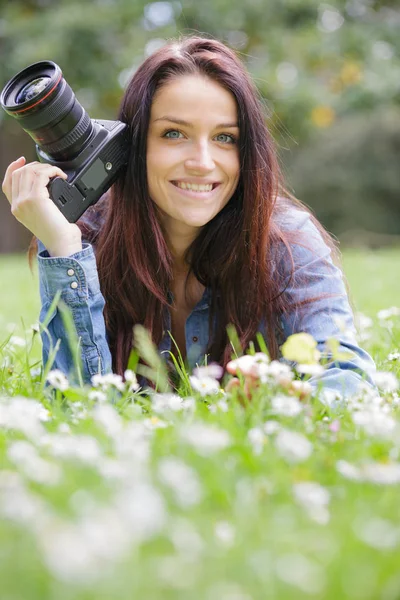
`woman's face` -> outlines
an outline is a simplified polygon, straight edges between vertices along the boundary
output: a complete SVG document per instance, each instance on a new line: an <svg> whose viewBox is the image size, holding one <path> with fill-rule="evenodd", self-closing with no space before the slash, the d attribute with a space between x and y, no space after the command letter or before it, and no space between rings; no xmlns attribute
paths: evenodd
<svg viewBox="0 0 400 600"><path fill-rule="evenodd" d="M203 226L214 218L230 200L238 184L240 167L238 144L239 132L236 102L232 94L212 80L198 75L177 77L159 89L152 102L147 144L147 177L150 196L159 209L159 213L168 233L172 236L195 237Z"/></svg>

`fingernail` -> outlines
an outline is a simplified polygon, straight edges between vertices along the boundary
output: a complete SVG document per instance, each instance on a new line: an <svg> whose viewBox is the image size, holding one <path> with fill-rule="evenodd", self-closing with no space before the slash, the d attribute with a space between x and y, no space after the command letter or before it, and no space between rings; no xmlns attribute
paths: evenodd
<svg viewBox="0 0 400 600"><path fill-rule="evenodd" d="M22 159L26 160L25 159L25 158L26 157L22 156L18 158L16 162L20 161Z"/></svg>

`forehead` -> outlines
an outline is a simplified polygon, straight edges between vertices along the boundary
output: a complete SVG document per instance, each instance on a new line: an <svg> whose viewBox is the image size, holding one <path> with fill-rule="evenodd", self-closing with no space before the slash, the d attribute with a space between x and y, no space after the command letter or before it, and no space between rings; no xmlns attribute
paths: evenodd
<svg viewBox="0 0 400 600"><path fill-rule="evenodd" d="M199 75L177 76L163 85L155 94L151 108L151 120L161 118L166 114L170 115L172 110L175 116L188 121L194 118L198 118L223 121L230 119L237 119L237 108L236 101L232 93L212 79Z"/></svg>

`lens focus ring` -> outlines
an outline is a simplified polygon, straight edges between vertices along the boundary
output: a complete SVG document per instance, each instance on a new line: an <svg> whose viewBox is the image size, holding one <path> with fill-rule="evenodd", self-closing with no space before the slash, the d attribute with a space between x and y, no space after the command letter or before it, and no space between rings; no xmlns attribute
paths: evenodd
<svg viewBox="0 0 400 600"><path fill-rule="evenodd" d="M49 154L58 154L71 146L80 140L85 133L91 133L92 129L91 124L91 120L88 114L84 112L80 120L73 130L70 131L67 136L57 141L50 144L42 144L43 150Z"/></svg>

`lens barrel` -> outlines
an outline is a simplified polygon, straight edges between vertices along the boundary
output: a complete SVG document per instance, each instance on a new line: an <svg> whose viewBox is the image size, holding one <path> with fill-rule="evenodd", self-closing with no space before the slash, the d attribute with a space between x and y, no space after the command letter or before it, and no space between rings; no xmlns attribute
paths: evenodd
<svg viewBox="0 0 400 600"><path fill-rule="evenodd" d="M89 116L76 98L72 90L63 77L62 72L58 65L51 61L40 61L22 70L7 83L0 96L0 103L2 107L10 116L14 117L45 154L55 161L69 161L75 158L83 147L94 134L94 128Z"/></svg>

